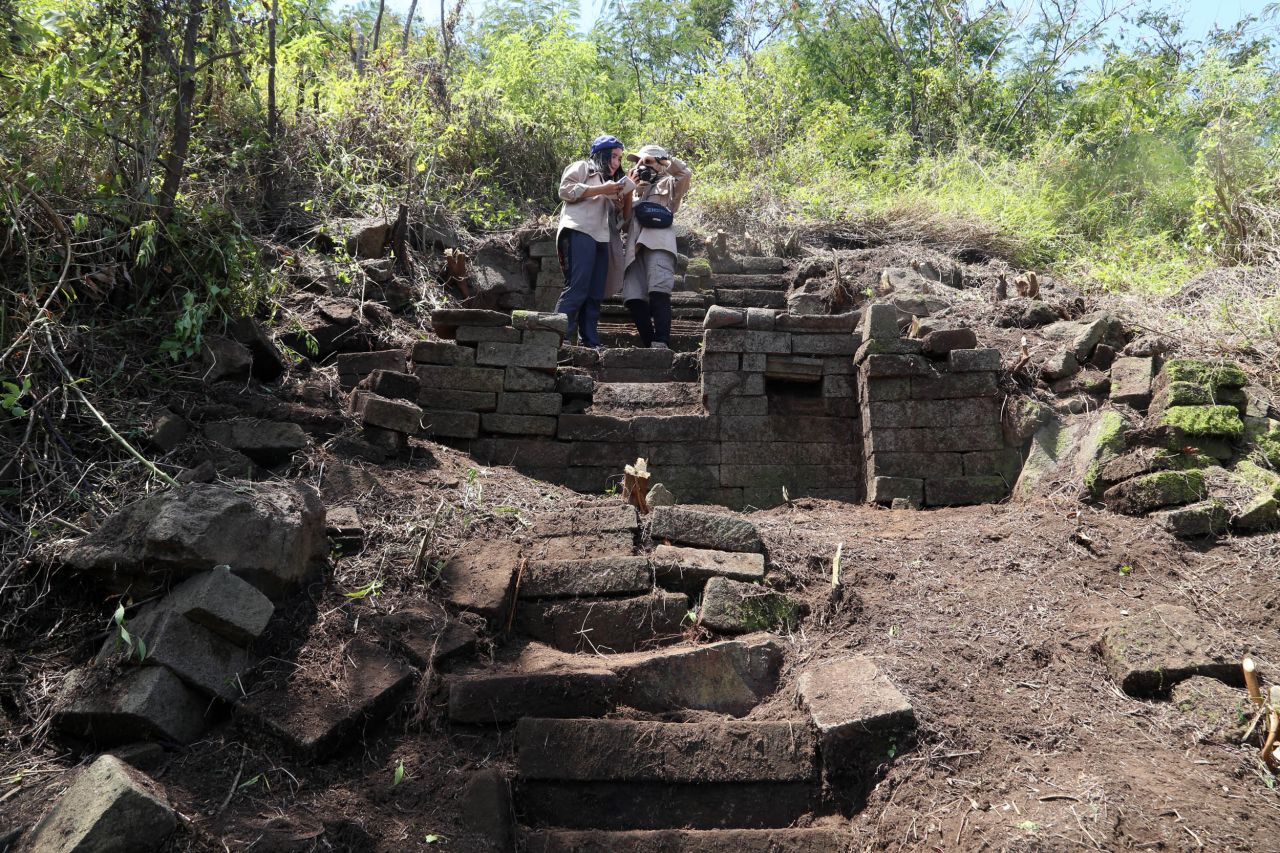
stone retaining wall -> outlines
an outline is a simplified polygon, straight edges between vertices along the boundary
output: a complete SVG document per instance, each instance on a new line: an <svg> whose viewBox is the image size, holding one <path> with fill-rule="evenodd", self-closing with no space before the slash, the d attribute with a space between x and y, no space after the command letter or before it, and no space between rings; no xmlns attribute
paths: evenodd
<svg viewBox="0 0 1280 853"><path fill-rule="evenodd" d="M1021 469L1022 459L1019 449L1006 448L1001 425L1002 394L997 387L1001 362L998 350L974 348L976 340L971 330L957 329L931 333L920 340L899 337L896 308L886 305L869 306L863 328L866 340L856 355L866 461L867 500L886 504L900 498L916 505L950 505L994 502L1006 498Z"/></svg>
<svg viewBox="0 0 1280 853"><path fill-rule="evenodd" d="M419 342L411 352L398 352L400 371L387 368L397 351L338 366L345 383L360 380L351 400L371 440L389 449L413 433L464 448L482 464L510 465L528 474L584 492L600 492L619 482L624 466L644 456L654 476L682 501L768 507L801 495L855 501L906 498L916 505L980 502L1004 498L1020 467L1019 452L1003 448L996 383L999 353L966 347L926 356L923 342L899 338L894 308L873 305L863 320L859 314L804 316L770 310L712 307L706 317L700 377L701 404L669 389L693 389L689 384L596 386L596 375L638 377L609 371L674 371L680 356L657 350L607 350L602 354L560 346L566 319L560 315L446 309L432 315L437 333L448 340ZM606 401L632 401L628 410L601 414ZM360 379L361 366L378 366Z"/></svg>

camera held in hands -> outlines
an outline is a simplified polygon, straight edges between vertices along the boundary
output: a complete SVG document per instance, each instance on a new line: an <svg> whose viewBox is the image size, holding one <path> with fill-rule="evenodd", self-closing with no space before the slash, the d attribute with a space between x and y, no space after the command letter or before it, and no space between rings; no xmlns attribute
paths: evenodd
<svg viewBox="0 0 1280 853"><path fill-rule="evenodd" d="M640 182L651 183L655 182L659 176L658 172L651 164L641 164L637 169L637 177Z"/></svg>

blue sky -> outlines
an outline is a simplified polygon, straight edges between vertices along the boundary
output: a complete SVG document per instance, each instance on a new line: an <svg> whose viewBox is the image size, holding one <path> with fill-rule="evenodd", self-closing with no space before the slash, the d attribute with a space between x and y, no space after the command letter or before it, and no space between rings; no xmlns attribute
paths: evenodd
<svg viewBox="0 0 1280 853"><path fill-rule="evenodd" d="M1194 38L1204 37L1215 25L1223 27L1231 26L1247 15L1259 15L1273 0L1190 0L1190 2L1179 2L1156 5L1182 15L1188 34ZM603 0L579 0L580 17L585 28L596 19L603 4ZM417 14L418 20L427 23L439 22L439 3L432 0L419 1ZM408 10L409 0L387 0L387 8L404 15ZM467 12L473 14L483 7L483 0L469 0ZM350 0L338 0L337 7L357 5Z"/></svg>

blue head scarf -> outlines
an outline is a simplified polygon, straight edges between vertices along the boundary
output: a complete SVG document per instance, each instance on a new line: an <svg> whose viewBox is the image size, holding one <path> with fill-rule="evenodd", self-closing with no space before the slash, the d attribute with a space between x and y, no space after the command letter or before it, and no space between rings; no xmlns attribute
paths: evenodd
<svg viewBox="0 0 1280 853"><path fill-rule="evenodd" d="M602 172L608 173L610 169L611 152L615 149L626 148L616 136L606 134L597 137L590 145L590 157L600 168Z"/></svg>

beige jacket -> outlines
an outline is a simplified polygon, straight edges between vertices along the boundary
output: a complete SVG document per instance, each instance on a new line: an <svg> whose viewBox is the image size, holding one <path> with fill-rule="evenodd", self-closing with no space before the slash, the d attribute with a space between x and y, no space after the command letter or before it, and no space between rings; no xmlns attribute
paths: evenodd
<svg viewBox="0 0 1280 853"><path fill-rule="evenodd" d="M613 206L613 198L604 194L583 199L583 195L589 187L600 186L607 182L596 164L589 159L572 162L563 172L558 195L564 203L559 224L560 229L571 228L587 234L598 242L609 243L612 236L609 223L609 211ZM624 178L623 192L631 192L636 185L628 178Z"/></svg>
<svg viewBox="0 0 1280 853"><path fill-rule="evenodd" d="M638 188L634 191L634 203L645 201L657 202L676 214L684 197L690 188L692 173L688 166L676 158L671 158L667 172L658 179L653 186L645 190ZM625 270L635 259L637 247L641 245L651 249L664 250L677 255L675 228L654 229L641 227L633 218L628 223L627 243L623 266Z"/></svg>

